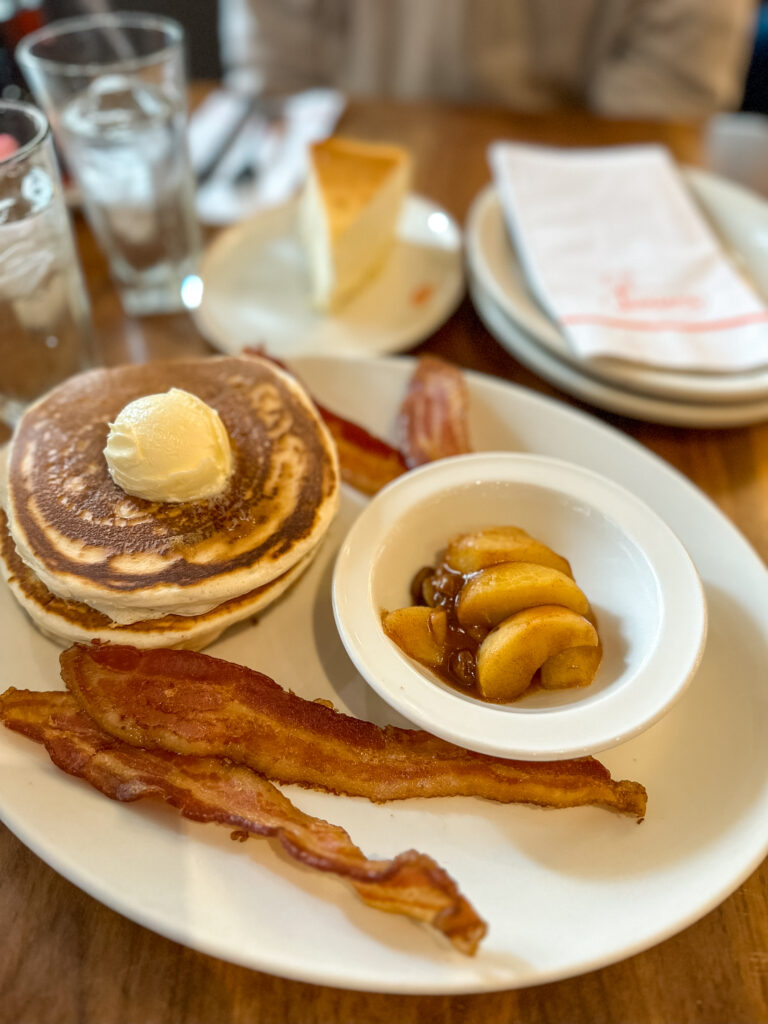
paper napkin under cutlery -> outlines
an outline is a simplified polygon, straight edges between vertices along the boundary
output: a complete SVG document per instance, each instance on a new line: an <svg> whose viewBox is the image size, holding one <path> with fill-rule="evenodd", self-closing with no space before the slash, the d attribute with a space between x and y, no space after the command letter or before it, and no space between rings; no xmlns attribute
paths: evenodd
<svg viewBox="0 0 768 1024"><path fill-rule="evenodd" d="M768 308L746 278L737 270L690 194L669 152L659 145L636 145L589 149L563 149L497 141L489 149L489 161L512 239L532 291L545 310L558 322L576 353L585 358L611 357L670 368L716 372L743 371L768 364Z"/></svg>
<svg viewBox="0 0 768 1024"><path fill-rule="evenodd" d="M346 104L343 94L333 89L317 88L286 97L278 107L272 102L262 108L258 102L225 90L218 90L207 97L190 117L189 134L190 154L194 169L199 173L223 144L226 148L215 167L198 186L196 200L197 215L204 224L222 226L239 221L260 209L283 202L290 198L304 181L307 170L307 147L311 143L325 138L333 132ZM227 145L228 125L236 128L234 139Z"/></svg>

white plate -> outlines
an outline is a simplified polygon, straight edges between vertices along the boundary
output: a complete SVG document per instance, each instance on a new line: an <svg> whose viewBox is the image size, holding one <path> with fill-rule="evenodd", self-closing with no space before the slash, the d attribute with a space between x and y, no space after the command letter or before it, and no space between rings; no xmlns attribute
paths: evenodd
<svg viewBox="0 0 768 1024"><path fill-rule="evenodd" d="M609 479L573 463L529 453L490 452L439 460L394 480L370 502L349 531L338 556L333 581L334 616L348 654L373 689L411 721L449 741L489 755L532 760L560 759L598 753L627 741L657 721L678 700L693 677L703 650L706 631L706 609L700 580L683 545L660 517L635 495ZM442 683L433 673L407 656L382 630L382 612L410 605L410 581L421 567L435 563L437 553L456 536L490 526L516 525L567 558L599 621L603 655L596 677L588 688L540 689L504 705L490 703Z"/></svg>
<svg viewBox="0 0 768 1024"><path fill-rule="evenodd" d="M304 354L363 356L396 352L415 345L436 330L453 312L465 292L461 230L449 214L430 200L412 195L405 202L394 247L381 271L333 315L312 308L307 265L296 227L297 201L265 209L249 219L218 234L203 256L200 273L203 284L201 304L191 311L199 330L219 350L236 355L246 346L265 345L274 356L289 358Z"/></svg>
<svg viewBox="0 0 768 1024"><path fill-rule="evenodd" d="M569 361L560 358L534 338L524 333L470 274L469 291L474 307L489 332L522 363L535 373L566 392L594 406L637 419L674 426L719 428L740 426L760 422L768 418L768 397L734 403L681 401L648 395L626 389L588 374Z"/></svg>
<svg viewBox="0 0 768 1024"><path fill-rule="evenodd" d="M499 196L493 186L489 186L476 197L469 213L466 226L466 251L470 271L489 296L522 331L536 340L550 355L568 363L575 369L612 386L660 398L705 403L747 401L768 398L768 369L734 373L697 373L662 369L607 358L584 360L575 353L561 329L539 305L530 290L507 229ZM768 300L768 201L745 189L705 171L686 169L684 173L687 183L733 259L761 294Z"/></svg>
<svg viewBox="0 0 768 1024"><path fill-rule="evenodd" d="M644 782L650 796L643 825L598 809L546 810L461 798L380 805L293 788L288 791L299 807L345 826L367 854L387 856L410 846L430 853L443 863L489 923L489 933L476 958L464 958L416 923L367 908L340 882L293 865L267 841L232 842L226 829L187 822L172 810L144 802L120 806L54 768L40 748L21 737L0 729L0 808L4 821L29 847L71 881L120 913L186 945L239 964L308 982L383 992L460 993L497 990L546 982L591 970L634 954L686 927L726 898L759 864L768 850L768 704L764 682L768 642L768 580L765 567L727 518L682 476L622 434L553 400L486 378L470 375L471 429L476 447L538 452L579 463L635 489L683 540L702 577L710 612L710 630L701 669L678 705L648 732L602 757L615 775ZM400 721L356 674L334 629L330 597L332 555L363 503L349 494L326 547L297 588L253 626L231 633L210 652L258 667L305 696L330 698L341 709L382 723ZM383 435L388 435L412 365L406 360L305 359L295 367L320 400ZM34 631L3 587L0 608L4 684L50 688L58 683L58 651Z"/></svg>

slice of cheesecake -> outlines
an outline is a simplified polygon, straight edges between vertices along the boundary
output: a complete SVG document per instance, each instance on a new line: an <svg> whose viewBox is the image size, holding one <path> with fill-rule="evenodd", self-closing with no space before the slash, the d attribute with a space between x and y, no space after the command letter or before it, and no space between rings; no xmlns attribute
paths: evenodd
<svg viewBox="0 0 768 1024"><path fill-rule="evenodd" d="M300 203L300 232L307 252L314 304L325 311L337 308L380 269L394 241L399 214L410 184L411 162L409 153L400 146L333 137L310 146L308 179Z"/></svg>

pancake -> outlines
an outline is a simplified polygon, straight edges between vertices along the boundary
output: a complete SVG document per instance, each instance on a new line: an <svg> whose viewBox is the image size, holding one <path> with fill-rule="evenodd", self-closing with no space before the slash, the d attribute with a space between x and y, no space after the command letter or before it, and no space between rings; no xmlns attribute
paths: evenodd
<svg viewBox="0 0 768 1024"><path fill-rule="evenodd" d="M19 556L9 532L5 515L0 509L0 571L14 596L42 634L60 645L68 646L76 642L95 642L126 644L143 649L176 647L199 650L216 640L228 627L256 615L277 599L303 574L319 548L319 544L288 571L274 580L239 597L223 603L208 612L195 616L167 615L159 618L122 625L115 623L102 613L80 602L68 601L51 593Z"/></svg>
<svg viewBox="0 0 768 1024"><path fill-rule="evenodd" d="M266 360L254 357L208 357L93 370L69 379L30 407L17 425L8 452L6 508L9 530L19 555L52 595L103 613L113 622L122 625L174 615L199 616L281 578L315 548L338 510L339 472L335 445L306 392L290 375ZM217 411L227 431L233 451L233 471L224 490L213 498L176 504L151 501L125 494L111 479L103 453L110 424L126 404L143 395L165 392L174 386L196 395Z"/></svg>

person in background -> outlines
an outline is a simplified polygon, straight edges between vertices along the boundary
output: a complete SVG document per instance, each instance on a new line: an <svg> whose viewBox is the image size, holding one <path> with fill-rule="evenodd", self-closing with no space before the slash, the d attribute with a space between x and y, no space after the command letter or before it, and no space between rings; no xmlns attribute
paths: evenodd
<svg viewBox="0 0 768 1024"><path fill-rule="evenodd" d="M532 113L581 104L605 116L675 120L706 117L719 110L737 107L742 97L755 25L755 0L219 0L219 31L222 67L227 85L248 92L286 93L317 84L332 85L354 95L383 95L403 99L424 98L496 104Z"/></svg>

